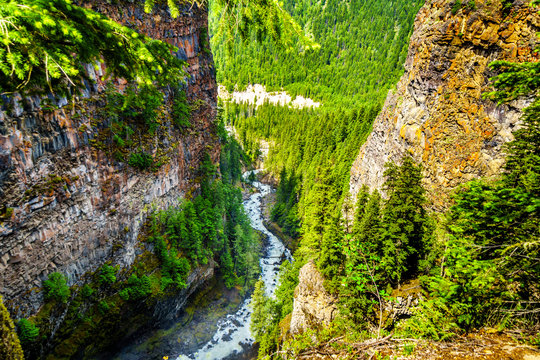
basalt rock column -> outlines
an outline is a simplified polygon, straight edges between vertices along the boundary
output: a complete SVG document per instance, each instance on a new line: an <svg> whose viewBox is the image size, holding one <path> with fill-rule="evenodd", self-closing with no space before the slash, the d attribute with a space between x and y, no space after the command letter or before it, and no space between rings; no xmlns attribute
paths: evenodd
<svg viewBox="0 0 540 360"><path fill-rule="evenodd" d="M177 19L171 18L166 7L157 7L150 15L143 12L143 2L116 1L111 4L106 1L96 0L81 3L151 37L172 43L179 48L177 55L188 63L187 96L193 105L190 130L180 131L172 126L151 141L159 142L167 149L166 162L154 172L138 170L107 155L96 143L95 114L103 102L95 101L105 90L105 83L101 80L104 64L99 69L88 65L88 73L98 81L82 91L82 95L73 102L49 96L45 98L5 98L0 111L0 248L0 291L15 317L34 313L41 303L40 287L44 278L55 270L68 275L70 283L76 283L82 274L95 269L108 259L127 267L135 258L137 238L149 211L177 204L186 192L196 189L196 171L206 152L216 162L220 151L214 124L217 90L213 60L207 44L208 10L186 5ZM120 91L127 85L121 79L111 80Z"/></svg>

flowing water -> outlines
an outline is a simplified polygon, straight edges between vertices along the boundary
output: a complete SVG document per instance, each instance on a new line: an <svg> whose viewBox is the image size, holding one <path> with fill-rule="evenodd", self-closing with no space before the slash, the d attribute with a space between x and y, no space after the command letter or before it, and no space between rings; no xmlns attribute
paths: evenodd
<svg viewBox="0 0 540 360"><path fill-rule="evenodd" d="M217 285L217 292L207 294L208 298L208 304L196 310L194 315L189 316L187 312L178 319L155 330L150 331L143 336L138 336L128 343L120 346L120 350L113 356L101 358L119 360L137 360L162 359L166 353L169 360L235 360L252 358L256 350L253 346L254 339L250 331L251 313L250 298L243 300L237 296L233 290L229 291ZM263 233L267 238L262 257L260 258L261 278L264 282L267 296L273 296L278 284L279 268L284 259L293 260L290 252L276 236L266 229L263 223L262 206L262 198L274 190L270 186L259 182L254 182L253 186L256 190L243 204L253 228ZM247 172L243 177L247 179L251 172Z"/></svg>
<svg viewBox="0 0 540 360"><path fill-rule="evenodd" d="M253 345L254 340L250 330L251 314L250 299L246 299L238 311L218 321L218 329L209 342L192 354L178 356L177 360L209 360L230 359L240 354ZM258 191L250 196L244 203L245 210L251 221L253 228L265 234L268 238L265 254L260 258L261 272L261 277L265 284L267 296L273 296L278 284L279 267L284 258L292 260L290 252L277 237L267 230L263 223L262 206L262 198L273 190L271 186L258 182L252 184ZM247 172L244 176L245 178L251 173Z"/></svg>

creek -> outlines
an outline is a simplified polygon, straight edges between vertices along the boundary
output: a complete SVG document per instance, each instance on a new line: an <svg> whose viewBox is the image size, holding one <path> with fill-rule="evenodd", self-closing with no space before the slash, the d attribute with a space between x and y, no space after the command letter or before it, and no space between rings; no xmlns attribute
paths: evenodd
<svg viewBox="0 0 540 360"><path fill-rule="evenodd" d="M163 355L167 355L169 360L235 360L252 358L256 353L254 347L254 339L250 331L251 316L252 310L250 305L251 299L229 299L227 289L213 294L214 298L209 300L207 306L193 316L189 317L184 316L166 328L156 330L123 349L114 359L123 360L162 359ZM261 278L264 282L267 296L273 297L278 284L279 268L284 259L292 260L291 253L284 245L280 239L273 234L264 226L263 209L263 198L273 191L272 186L255 181L252 185L256 191L249 196L243 203L246 212L251 222L252 227L263 234L267 238L260 261L261 273ZM247 178L251 172L246 172L243 178ZM213 295L203 295L211 298ZM236 305L231 303L236 300Z"/></svg>

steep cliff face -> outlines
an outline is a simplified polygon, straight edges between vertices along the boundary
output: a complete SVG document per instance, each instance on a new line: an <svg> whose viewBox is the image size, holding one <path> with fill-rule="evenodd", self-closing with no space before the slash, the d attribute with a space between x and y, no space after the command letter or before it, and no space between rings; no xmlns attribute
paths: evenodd
<svg viewBox="0 0 540 360"><path fill-rule="evenodd" d="M207 46L207 10L194 6L185 8L178 19L172 19L165 8L158 8L151 14L145 14L141 1L135 2L95 0L83 4L154 38L166 41L180 47L177 56L188 62L187 97L192 102L191 127L188 131L181 131L171 126L163 126L161 131L148 139L151 149L164 152L164 164L155 171L141 171L116 160L101 147L96 146L99 132L96 128L96 114L104 104L101 97L105 91L105 84L100 80L83 91L83 95L73 103L50 96L46 102L41 98L6 98L0 110L0 239L0 291L4 296L14 316L32 314L40 304L41 296L38 290L44 278L55 270L68 275L70 283L76 283L83 273L95 269L109 258L125 267L135 259L137 239L149 209L164 208L175 204L197 185L194 181L199 163L207 151L214 162L220 154L214 127L217 91L213 61ZM114 82L117 89L123 89L126 83L117 78ZM94 74L94 67L88 66L89 73ZM94 75L101 75L99 68Z"/></svg>
<svg viewBox="0 0 540 360"><path fill-rule="evenodd" d="M530 1L515 1L510 12L504 13L500 0L475 1L476 9L465 5L452 11L455 1L449 0L428 0L417 16L403 76L394 91L389 94L381 113L375 121L372 132L360 151L351 171L350 190L355 197L363 183L373 188L380 188L383 182L384 164L388 161L399 161L407 152L424 165L425 186L435 207L444 207L449 191L462 183L475 178L499 174L504 160L502 145L513 139L512 132L519 124L520 111L527 103L523 101L517 101L507 106L497 106L491 101L482 99L482 94L490 90L489 79L495 75L488 66L493 60L508 60L514 62L538 61L540 55L535 50L539 41L536 35L540 26L540 16L537 10L529 5Z"/></svg>
<svg viewBox="0 0 540 360"><path fill-rule="evenodd" d="M290 332L294 334L302 332L308 329L314 329L324 325L328 325L335 317L337 313L337 299L327 292L324 287L324 278L315 266L314 262L310 261L299 270L299 283L296 288L294 294L294 298L293 309L290 322Z"/></svg>

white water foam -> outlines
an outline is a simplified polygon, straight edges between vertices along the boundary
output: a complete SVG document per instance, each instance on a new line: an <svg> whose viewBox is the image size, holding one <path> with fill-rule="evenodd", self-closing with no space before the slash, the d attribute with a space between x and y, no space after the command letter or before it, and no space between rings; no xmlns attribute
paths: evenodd
<svg viewBox="0 0 540 360"><path fill-rule="evenodd" d="M211 340L195 353L188 355L180 355L176 360L219 360L243 351L245 346L251 346L254 341L250 328L252 310L250 304L252 299L246 299L238 311L234 314L230 314L218 322L218 329ZM264 282L267 296L273 297L278 284L279 267L284 257L291 261L292 257L290 252L277 237L272 234L263 224L262 207L262 198L273 190L271 186L254 181L253 186L259 191L252 195L243 204L246 212L251 221L252 227L267 235L269 239L265 256L260 258L261 278ZM243 177L247 179L251 172L246 172ZM261 170L254 170L255 174Z"/></svg>

